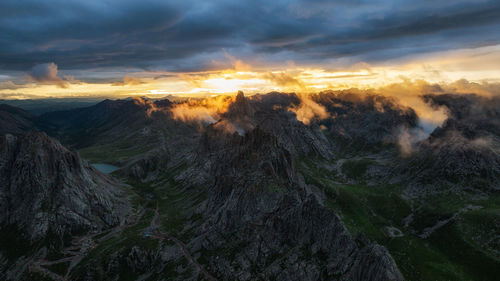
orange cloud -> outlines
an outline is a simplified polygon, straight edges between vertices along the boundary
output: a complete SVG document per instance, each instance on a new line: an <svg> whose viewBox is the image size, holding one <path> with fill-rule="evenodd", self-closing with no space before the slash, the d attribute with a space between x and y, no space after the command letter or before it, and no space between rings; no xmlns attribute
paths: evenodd
<svg viewBox="0 0 500 281"><path fill-rule="evenodd" d="M123 78L123 82L115 82L110 85L115 86L130 86L143 84L143 82L139 79L135 77L124 76L126 77Z"/></svg>
<svg viewBox="0 0 500 281"><path fill-rule="evenodd" d="M279 86L287 88L296 88L305 89L305 86L303 82L299 79L286 72L269 72L267 73L266 73L262 76L264 79L269 81Z"/></svg>
<svg viewBox="0 0 500 281"><path fill-rule="evenodd" d="M423 100L420 96L427 94L436 94L443 93L443 89L444 85L442 86L438 84L431 84L423 80L416 80L414 81L406 79L399 83L394 83L369 91L379 94L396 98L401 105L413 108L422 121L438 126L442 124L448 117L447 112L445 108L438 108L432 107Z"/></svg>
<svg viewBox="0 0 500 281"><path fill-rule="evenodd" d="M186 122L198 122L208 124L216 123L219 119L220 115L228 110L229 105L233 100L233 98L228 96L218 96L216 97L203 99L199 100L191 99L185 102L174 105L171 109L174 119L179 120Z"/></svg>
<svg viewBox="0 0 500 281"><path fill-rule="evenodd" d="M299 106L295 107L289 108L289 110L295 113L297 119L306 125L309 125L313 119L325 119L329 117L329 115L325 107L319 104L314 101L307 95L299 95L301 102Z"/></svg>

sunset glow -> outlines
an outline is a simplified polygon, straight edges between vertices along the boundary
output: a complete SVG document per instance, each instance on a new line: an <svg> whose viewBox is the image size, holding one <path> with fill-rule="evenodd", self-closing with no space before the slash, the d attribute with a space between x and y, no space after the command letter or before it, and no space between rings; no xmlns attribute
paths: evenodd
<svg viewBox="0 0 500 281"><path fill-rule="evenodd" d="M55 28L49 20L44 19L34 25L22 25L27 20L22 13L2 17L0 33L20 35L9 40L0 37L0 99L15 99L56 97L118 97L139 96L160 97L169 95L186 96L201 96L221 94L233 94L239 90L252 94L273 91L291 91L304 93L353 88L364 89L384 87L393 83L422 80L432 83L451 83L463 79L476 83L500 83L500 40L492 31L498 30L498 17L480 16L480 11L494 11L497 7L494 2L485 1L482 5L473 5L467 1L451 1L444 3L423 3L419 6L389 1L361 4L357 7L335 3L288 1L271 5L214 3L212 8L222 12L223 20L215 20L209 8L190 1L185 5L152 1L147 8L132 2L123 4L116 11L111 3L103 5L90 2L86 4L75 2L67 5L68 11L86 10L95 12L97 23L108 28L91 28L80 36L69 33L70 28ZM72 18L58 16L53 19L65 26L86 29L78 24L87 16L76 12ZM124 26L115 26L110 18L128 23L132 32L124 32ZM57 5L43 5L43 9L60 15ZM235 11L246 11L245 17L237 17ZM433 18L436 13L442 16L441 22ZM4 9L16 8L10 4ZM151 20L144 21L146 13ZM139 15L136 10L147 12Z"/></svg>
<svg viewBox="0 0 500 281"><path fill-rule="evenodd" d="M159 97L167 95L192 96L219 94L233 94L240 89L250 94L274 91L293 91L307 93L316 92L329 89L335 90L353 88L365 89L383 87L393 83L399 83L406 80L424 80L430 83L451 83L461 79L466 79L471 82L482 83L499 83L500 72L495 67L495 63L500 63L500 46L495 46L469 50L463 50L430 55L418 59L391 65L376 65L372 66L366 63L358 63L347 69L337 69L331 70L317 66L287 68L278 70L271 66L267 68L259 65L243 71L232 68L217 70L181 73L163 72L128 72L122 77L135 77L135 83L116 83L117 79L112 78L112 82L101 81L97 83L81 81L76 78L67 78L61 70L59 74L67 82L65 87L49 83L39 83L22 77L12 82L9 76L1 77L0 88L0 98L14 98L75 97L95 96L102 97L115 97L140 96Z"/></svg>

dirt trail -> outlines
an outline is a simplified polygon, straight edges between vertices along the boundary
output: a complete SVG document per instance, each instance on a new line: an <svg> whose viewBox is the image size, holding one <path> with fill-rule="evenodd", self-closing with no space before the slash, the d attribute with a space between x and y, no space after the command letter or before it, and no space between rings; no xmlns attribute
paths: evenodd
<svg viewBox="0 0 500 281"><path fill-rule="evenodd" d="M104 241L113 235L129 227L136 226L146 211L143 209L132 217L132 221L109 230L101 232L87 235L73 239L72 245L62 250L61 252L71 256L52 261L45 260L45 256L38 260L32 262L30 266L30 270L44 275L45 276L57 281L65 281L69 280L69 276L73 268L80 263L80 262L92 248L96 247L98 243ZM155 239L168 240L174 242L181 250L184 256L190 263L194 265L198 273L201 273L205 279L212 281L217 281L217 279L206 270L189 252L186 246L182 241L175 237L162 232L161 233L159 218L160 216L159 211L157 206L149 227L149 232L152 233L151 238ZM59 275L42 266L48 266L64 262L71 262L64 276ZM110 232L97 240L91 239L108 231Z"/></svg>
<svg viewBox="0 0 500 281"><path fill-rule="evenodd" d="M61 281L69 280L69 276L73 268L80 263L81 260L86 256L89 251L97 246L97 244L105 240L111 236L129 227L136 226L146 211L143 209L130 217L130 221L114 228L113 229L74 238L72 241L72 245L61 250L61 253L70 256L52 261L45 260L45 255L39 259L32 262L30 266L30 270L41 274L54 280ZM65 262L71 262L64 276L59 275L44 267ZM104 233L110 232L97 240L91 239Z"/></svg>

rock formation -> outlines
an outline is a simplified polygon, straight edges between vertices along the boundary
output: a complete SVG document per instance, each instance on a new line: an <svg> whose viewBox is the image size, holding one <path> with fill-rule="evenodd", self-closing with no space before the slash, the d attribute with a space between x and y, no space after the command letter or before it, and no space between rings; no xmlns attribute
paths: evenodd
<svg viewBox="0 0 500 281"><path fill-rule="evenodd" d="M102 230L119 224L127 211L127 205L121 197L116 182L97 171L75 153L68 150L55 140L40 132L31 132L19 136L5 135L0 140L0 225L15 225L29 240L38 240L44 238L50 233L60 237L68 236L77 233Z"/></svg>

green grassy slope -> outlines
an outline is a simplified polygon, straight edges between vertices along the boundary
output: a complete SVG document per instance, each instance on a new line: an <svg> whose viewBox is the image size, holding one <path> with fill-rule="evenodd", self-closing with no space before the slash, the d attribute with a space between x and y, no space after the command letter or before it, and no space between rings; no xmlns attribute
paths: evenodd
<svg viewBox="0 0 500 281"><path fill-rule="evenodd" d="M303 159L298 166L307 183L319 187L325 193L325 205L335 210L352 233L364 233L369 239L374 240L388 248L407 280L496 280L500 274L500 193L481 197L464 194L460 196L452 193L422 200L411 200L403 196L403 187L387 185L377 186L368 186L364 184L348 184L345 178L356 179L364 183L367 161L358 162L346 161L341 170L346 177L342 177L309 159ZM420 237L426 227L432 227L439 221L451 217L458 212L456 218L435 231L427 238ZM389 230L396 228L401 231L401 235L389 235ZM471 208L466 206L477 206Z"/></svg>

